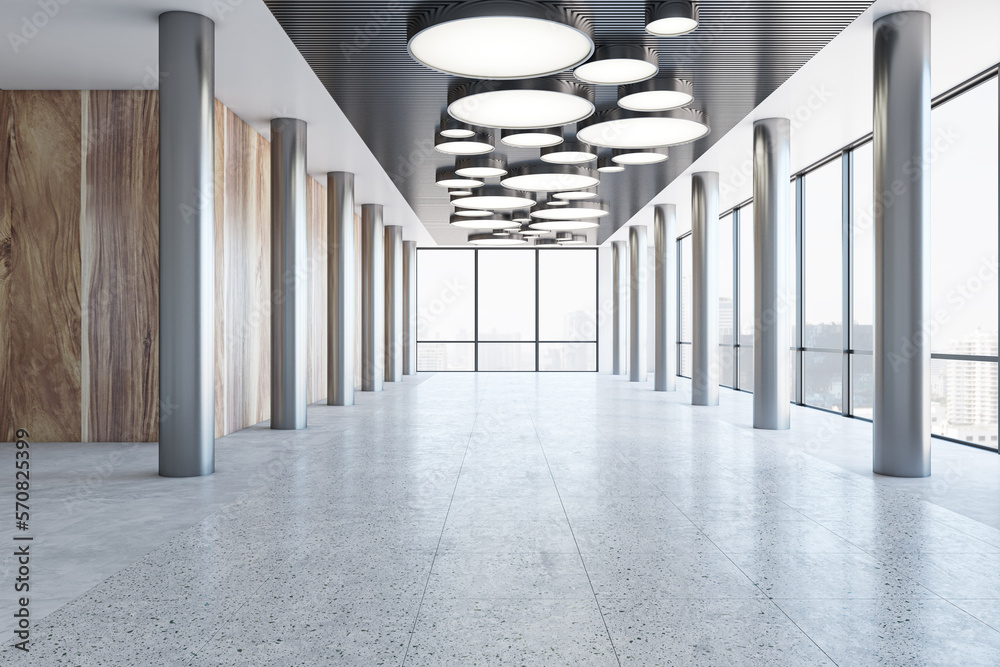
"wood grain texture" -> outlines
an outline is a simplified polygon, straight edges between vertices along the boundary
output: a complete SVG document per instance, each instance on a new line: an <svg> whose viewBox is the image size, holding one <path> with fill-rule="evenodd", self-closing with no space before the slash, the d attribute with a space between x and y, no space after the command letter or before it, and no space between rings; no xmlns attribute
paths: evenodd
<svg viewBox="0 0 1000 667"><path fill-rule="evenodd" d="M270 418L270 144L227 108L225 127L225 203L224 207L225 285L226 413L225 433L229 433Z"/></svg>
<svg viewBox="0 0 1000 667"><path fill-rule="evenodd" d="M83 297L87 326L83 336L88 349L89 398L86 440L94 442L156 442L158 435L158 224L159 208L158 98L155 91L89 91L86 95L84 205L81 226L83 242Z"/></svg>
<svg viewBox="0 0 1000 667"><path fill-rule="evenodd" d="M226 364L227 347L226 342L226 287L228 283L226 274L225 253L225 147L227 108L216 99L214 108L215 116L214 156L215 176L214 194L215 212L215 343L214 375L215 417L215 438L221 437L227 433L227 398L226 385L227 381Z"/></svg>
<svg viewBox="0 0 1000 667"><path fill-rule="evenodd" d="M308 402L312 403L326 398L327 390L327 263L327 215L326 188L312 178L307 178L307 242L308 264L308 313L307 376L308 380L307 397Z"/></svg>
<svg viewBox="0 0 1000 667"><path fill-rule="evenodd" d="M10 403L15 427L28 429L34 442L81 441L81 249L80 228L81 202L81 93L77 91L10 91L9 96L12 119L11 141L6 161L4 193L10 204L11 251L10 276Z"/></svg>
<svg viewBox="0 0 1000 667"><path fill-rule="evenodd" d="M7 185L7 170L9 151L11 140L11 100L8 92L0 89L0 442L12 442L14 438L11 392L14 379L10 371L10 291L11 245L11 214L10 195Z"/></svg>

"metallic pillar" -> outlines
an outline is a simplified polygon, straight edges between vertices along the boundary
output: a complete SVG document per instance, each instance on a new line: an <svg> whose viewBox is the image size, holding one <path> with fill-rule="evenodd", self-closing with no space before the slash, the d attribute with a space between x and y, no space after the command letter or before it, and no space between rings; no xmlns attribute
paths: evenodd
<svg viewBox="0 0 1000 667"><path fill-rule="evenodd" d="M162 74L159 93L159 384L160 410L159 437L159 474L168 477L206 476L214 472L215 279L214 160L214 22L201 15L174 10L159 15L159 69Z"/></svg>
<svg viewBox="0 0 1000 667"><path fill-rule="evenodd" d="M327 405L349 406L354 404L354 359L355 297L354 216L354 174L347 172L331 172L327 174L328 266L328 376Z"/></svg>
<svg viewBox="0 0 1000 667"><path fill-rule="evenodd" d="M403 341L403 374L408 375L415 375L417 371L417 345L416 282L416 251L417 245L415 241L403 241Z"/></svg>
<svg viewBox="0 0 1000 667"><path fill-rule="evenodd" d="M385 273L384 324L385 353L384 370L384 381L389 382L401 382L403 373L403 333L404 329L403 316L403 266L402 227L397 225L384 226L384 269Z"/></svg>
<svg viewBox="0 0 1000 667"><path fill-rule="evenodd" d="M662 204L654 206L654 245L655 267L654 301L655 305L654 386L655 391L676 391L677 329L677 306L676 207L672 204Z"/></svg>
<svg viewBox="0 0 1000 667"><path fill-rule="evenodd" d="M362 282L361 290L362 300L362 391L383 391L384 338L384 304L385 300L384 281L384 236L382 211L382 204L363 204L362 209Z"/></svg>
<svg viewBox="0 0 1000 667"><path fill-rule="evenodd" d="M307 418L307 336L308 332L307 237L306 122L291 118L276 118L271 120L271 277L272 297L271 332L271 429L305 429Z"/></svg>
<svg viewBox="0 0 1000 667"><path fill-rule="evenodd" d="M630 274L629 291L630 295L629 326L629 378L631 382L646 382L648 366L647 353L647 305L648 301L646 288L647 284L647 231L645 226L630 226L629 232Z"/></svg>
<svg viewBox="0 0 1000 667"><path fill-rule="evenodd" d="M754 122L754 276L755 299L753 424L755 428L781 430L790 428L789 352L791 341L790 305L789 300L791 243L793 238L790 203L790 120L782 118L769 118Z"/></svg>
<svg viewBox="0 0 1000 667"><path fill-rule="evenodd" d="M612 353L612 374L617 375L625 375L628 368L626 346L627 318L627 300L626 293L628 281L627 266L627 243L623 241L612 241L612 288L613 292Z"/></svg>
<svg viewBox="0 0 1000 667"><path fill-rule="evenodd" d="M874 234L875 252L874 388L874 473L903 477L929 477L931 470L930 414L930 338L925 324L931 320L929 281L930 259L930 173L923 160L931 152L930 15L924 12L909 11L886 15L874 23L874 168L876 207Z"/></svg>
<svg viewBox="0 0 1000 667"><path fill-rule="evenodd" d="M692 405L713 406L719 403L718 365L719 335L718 272L719 178L717 172L700 172L692 174L692 244L693 296L692 385Z"/></svg>

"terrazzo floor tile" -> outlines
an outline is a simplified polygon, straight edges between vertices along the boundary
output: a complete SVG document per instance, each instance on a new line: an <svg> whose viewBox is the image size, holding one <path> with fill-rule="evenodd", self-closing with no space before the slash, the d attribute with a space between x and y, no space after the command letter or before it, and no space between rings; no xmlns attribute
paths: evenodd
<svg viewBox="0 0 1000 667"><path fill-rule="evenodd" d="M612 667L618 664L594 597L579 600L523 599L424 599L404 667L458 667L491 666Z"/></svg>
<svg viewBox="0 0 1000 667"><path fill-rule="evenodd" d="M502 520L490 521L470 521L450 517L442 534L439 548L440 552L510 553L523 552L577 553L577 546L568 522L564 519L507 521Z"/></svg>
<svg viewBox="0 0 1000 667"><path fill-rule="evenodd" d="M752 552L775 553L862 553L861 549L821 525L807 521L771 521L738 520L734 521L699 521L697 527L724 553L743 553Z"/></svg>
<svg viewBox="0 0 1000 667"><path fill-rule="evenodd" d="M492 554L468 552L441 552L436 556L426 591L426 598L503 598L592 599L593 592L578 553L549 553L545 552Z"/></svg>
<svg viewBox="0 0 1000 667"><path fill-rule="evenodd" d="M709 553L688 555L666 555L643 553L586 553L584 558L595 593L599 596L615 595L632 597L716 599L721 598L762 598L763 594L723 553Z"/></svg>
<svg viewBox="0 0 1000 667"><path fill-rule="evenodd" d="M799 600L779 599L774 602L839 665L882 665L904 667L955 667L995 667L1000 659L1000 633L944 600L891 598L878 600Z"/></svg>
<svg viewBox="0 0 1000 667"><path fill-rule="evenodd" d="M610 634L618 653L621 665L651 667L655 666L722 665L744 666L753 665L800 667L811 666L834 666L834 662L826 655L770 601L755 599L710 600L706 599L630 598L597 596Z"/></svg>

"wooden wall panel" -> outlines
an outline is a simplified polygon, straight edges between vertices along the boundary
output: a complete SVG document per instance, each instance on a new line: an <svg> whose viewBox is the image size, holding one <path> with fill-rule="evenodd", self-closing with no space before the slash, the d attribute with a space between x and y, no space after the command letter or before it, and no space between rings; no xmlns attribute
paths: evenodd
<svg viewBox="0 0 1000 667"><path fill-rule="evenodd" d="M86 442L156 442L158 434L158 200L159 166L158 141L158 98L155 91L90 91L84 94L85 137L84 208L81 222L83 277L85 368L85 399Z"/></svg>
<svg viewBox="0 0 1000 667"><path fill-rule="evenodd" d="M227 429L226 354L226 287L228 283L226 274L225 253L225 164L225 147L227 108L219 101L215 100L215 122L214 155L215 179L214 192L215 214L215 354L214 386L215 406L215 437L220 437L228 433Z"/></svg>
<svg viewBox="0 0 1000 667"><path fill-rule="evenodd" d="M309 404L327 398L327 263L327 227L326 188L312 178L308 178L307 246L309 259L308 270L309 303L308 308L308 387L307 394Z"/></svg>
<svg viewBox="0 0 1000 667"><path fill-rule="evenodd" d="M15 380L10 370L10 285L11 249L11 200L7 185L7 169L11 135L11 120L10 97L7 91L0 90L0 442L10 442L14 440L14 428L12 420L12 407L11 394L12 384Z"/></svg>
<svg viewBox="0 0 1000 667"><path fill-rule="evenodd" d="M15 427L29 426L33 442L60 441L77 442L81 440L81 266L80 247L81 179L81 93L77 91L10 91L13 135L6 163L4 194L9 197L11 209L10 323L11 399Z"/></svg>
<svg viewBox="0 0 1000 667"><path fill-rule="evenodd" d="M225 194L224 217L225 276L226 416L225 432L231 432L270 418L270 144L231 111L226 110L225 135Z"/></svg>

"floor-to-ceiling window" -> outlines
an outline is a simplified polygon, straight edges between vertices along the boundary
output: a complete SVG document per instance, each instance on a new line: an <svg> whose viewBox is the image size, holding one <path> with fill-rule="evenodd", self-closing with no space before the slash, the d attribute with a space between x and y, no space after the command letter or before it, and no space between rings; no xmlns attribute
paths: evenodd
<svg viewBox="0 0 1000 667"><path fill-rule="evenodd" d="M532 249L420 248L417 261L418 371L597 371L597 249Z"/></svg>
<svg viewBox="0 0 1000 667"><path fill-rule="evenodd" d="M692 372L693 309L692 252L692 239L689 233L678 239L678 287L679 291L678 306L678 359L677 364L678 374L685 377L690 377Z"/></svg>
<svg viewBox="0 0 1000 667"><path fill-rule="evenodd" d="M737 272L738 334L738 368L737 389L753 392L753 340L755 324L754 307L754 232L753 204L751 203L741 207L735 212L738 230L737 245L738 268Z"/></svg>
<svg viewBox="0 0 1000 667"><path fill-rule="evenodd" d="M737 354L735 329L737 317L736 306L736 256L734 252L736 227L734 225L734 213L728 213L720 218L717 238L719 245L718 255L719 333L719 385L733 388L737 387L736 374Z"/></svg>

